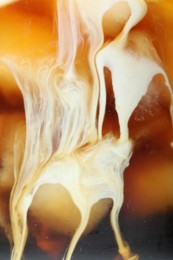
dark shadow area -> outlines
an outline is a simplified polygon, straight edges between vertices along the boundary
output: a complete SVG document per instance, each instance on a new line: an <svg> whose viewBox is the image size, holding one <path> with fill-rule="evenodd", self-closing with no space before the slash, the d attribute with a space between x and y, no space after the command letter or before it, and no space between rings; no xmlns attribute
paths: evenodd
<svg viewBox="0 0 173 260"><path fill-rule="evenodd" d="M133 252L138 254L140 260L173 260L173 212L169 211L164 214L159 214L155 216L142 218L138 219L133 217L130 218L123 216L123 218L120 217L120 222L121 228L124 238L129 244ZM91 259L95 260L99 259L106 260L113 260L117 255L117 247L115 242L113 233L109 221L109 217L107 217L96 229L85 237L81 239L73 255L72 259L77 260L84 260ZM25 260L49 260L53 259L37 248L34 240L30 239L27 244L25 251ZM5 260L10 260L10 248L8 242L1 235L0 254L0 259ZM62 256L57 259L61 259Z"/></svg>

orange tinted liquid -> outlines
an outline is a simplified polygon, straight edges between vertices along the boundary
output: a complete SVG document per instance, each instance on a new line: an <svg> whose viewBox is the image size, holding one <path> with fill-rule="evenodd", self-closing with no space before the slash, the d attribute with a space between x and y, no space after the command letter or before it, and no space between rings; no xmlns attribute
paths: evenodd
<svg viewBox="0 0 173 260"><path fill-rule="evenodd" d="M173 194L172 190L173 178L171 173L173 172L173 152L169 145L172 138L172 126L169 113L169 107L170 101L169 94L164 85L163 79L159 78L154 80L153 87L151 86L146 96L142 100L129 121L130 137L137 142L135 152L132 158L131 163L125 174L125 191L126 198L130 198L135 209L136 214L153 214L159 211L164 211L170 204L173 208ZM50 5L48 1L44 1L44 5L38 4L33 0L28 6L25 1L21 1L12 7L7 7L0 11L0 30L2 38L0 49L1 54L7 52L20 54L21 53L27 56L31 49L34 50L36 56L40 53L46 52L48 47L50 51L56 40L56 32L53 25L54 17L53 9L54 2ZM162 61L171 82L173 86L173 55L172 51L173 41L173 20L172 16L173 10L173 5L167 1L162 1L161 4L150 4L148 14L140 24L134 28L146 32L152 39L155 47ZM0 119L1 135L1 158L5 149L6 141L12 134L7 125L13 129L24 117L23 99L19 90L14 87L12 92L5 90L6 86L5 83L0 85L0 109L1 115ZM112 131L117 137L119 133L118 117L114 110L115 102L113 97L111 81L109 71L105 72L107 81L107 95L108 93L106 112L104 123L104 134ZM37 228L31 230L36 237L38 245L44 250L54 252L51 238L47 244L44 240L50 233L49 227L41 225L39 233ZM0 209L5 219L9 224L8 202L11 182L8 186L8 178L6 183L0 183L0 200L2 205ZM21 111L23 116L16 117L15 111ZM153 88L157 88L157 97L152 92ZM66 243L66 239L62 245L56 244L56 250L58 246L63 247ZM153 103L148 104L149 96ZM146 205L145 210L142 205Z"/></svg>

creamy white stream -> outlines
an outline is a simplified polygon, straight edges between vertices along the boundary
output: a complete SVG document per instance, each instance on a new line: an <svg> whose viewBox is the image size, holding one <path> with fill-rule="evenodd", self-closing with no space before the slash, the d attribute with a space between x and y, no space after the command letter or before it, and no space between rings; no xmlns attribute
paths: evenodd
<svg viewBox="0 0 173 260"><path fill-rule="evenodd" d="M137 259L139 256L132 256L129 247L124 244L118 224L118 215L123 202L123 173L128 164L133 151L133 143L129 138L128 124L130 117L140 101L145 94L152 79L157 74L163 74L167 87L171 90L166 74L154 57L152 44L148 41L145 47L149 54L148 56L137 48L139 39L145 36L138 34L131 36L137 49L133 50L127 49L130 30L143 18L147 11L147 6L144 0L127 0L131 14L122 31L114 40L105 44L102 25L103 16L110 8L121 1L111 0L97 1L71 0L57 0L58 31L57 57L46 57L34 62L18 57L12 56L1 57L1 61L8 65L23 95L26 119L26 141L24 157L21 168L15 167L15 182L11 195L10 210L14 244L11 260L21 260L27 236L27 213L36 193L41 185L58 183L64 186L70 194L81 215L81 222L73 237L66 255L64 259L70 259L77 243L88 223L91 209L94 204L103 198L112 198L113 206L111 213L111 222L120 252L124 259ZM103 137L102 133L106 102L106 87L104 75L104 66L111 71L113 89L120 128L120 138L116 139L113 132ZM87 73L81 75L78 65L83 54L87 64ZM17 165L17 146L14 150ZM98 121L97 123L97 110L99 106ZM81 54L77 55L80 47Z"/></svg>

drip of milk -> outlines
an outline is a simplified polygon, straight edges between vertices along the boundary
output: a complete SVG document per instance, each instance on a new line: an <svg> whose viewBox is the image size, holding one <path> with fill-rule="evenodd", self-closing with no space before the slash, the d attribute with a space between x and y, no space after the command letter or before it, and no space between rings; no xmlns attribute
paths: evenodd
<svg viewBox="0 0 173 260"><path fill-rule="evenodd" d="M15 168L15 183L11 193L10 208L14 245L11 260L21 260L27 236L27 212L40 186L46 183L64 185L81 214L81 222L72 239L68 250L65 259L69 260L79 239L87 226L92 206L100 200L106 198L112 198L113 206L111 213L111 222L120 252L124 259L137 259L137 256L132 257L128 246L123 243L118 223L118 215L123 202L123 173L128 164L133 151L133 144L129 138L128 123L129 119L142 97L147 91L149 85L154 75L162 73L170 92L171 90L165 71L151 58L136 54L127 49L126 45L131 28L143 18L147 10L144 0L127 0L131 14L120 35L111 42L104 46L103 41L102 19L105 12L115 4L122 1L110 0L98 1L61 0L57 2L58 22L58 46L57 57L44 59L33 64L28 60L11 57L2 57L1 59L10 69L23 95L25 108L26 122L26 141L24 157L20 171ZM104 76L104 67L109 68L112 76L113 91L116 103L115 109L118 114L120 129L120 138L116 139L113 133L103 137L102 130L106 104L106 86ZM89 77L83 78L76 70L75 65L77 61L77 49L84 39L83 34L87 35L87 43L89 47L86 56L90 66L90 72L93 83L89 82ZM99 104L98 123L97 128L97 108ZM13 152L18 153L17 148Z"/></svg>

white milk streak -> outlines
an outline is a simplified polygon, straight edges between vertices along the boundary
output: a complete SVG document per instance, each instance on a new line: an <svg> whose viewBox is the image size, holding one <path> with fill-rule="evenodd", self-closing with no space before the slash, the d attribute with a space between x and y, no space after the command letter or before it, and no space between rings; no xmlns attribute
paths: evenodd
<svg viewBox="0 0 173 260"><path fill-rule="evenodd" d="M113 89L115 97L115 110L117 111L119 120L120 128L120 140L123 142L129 139L128 126L128 122L134 110L137 106L143 96L147 93L148 87L151 81L155 75L160 73L164 75L167 86L171 94L171 88L168 80L163 69L159 66L152 60L148 58L144 57L136 56L135 53L123 50L118 46L116 44L116 40L107 45L98 55L97 58L98 71L100 80L100 102L102 110L101 111L99 121L99 132L101 137L101 125L102 127L105 111L105 100L106 90L105 81L103 77L103 70L105 66L110 70L112 75L112 79ZM104 104L104 107L101 105ZM150 48L150 46L147 47Z"/></svg>
<svg viewBox="0 0 173 260"><path fill-rule="evenodd" d="M15 2L19 0L0 0L0 7L3 7L4 6Z"/></svg>
<svg viewBox="0 0 173 260"><path fill-rule="evenodd" d="M126 1L131 11L131 15L120 35L111 42L104 46L102 23L103 15L115 4L122 1L113 0L96 1L72 0L58 0L57 4L58 20L58 53L56 58L49 57L38 61L33 64L29 61L23 62L21 58L8 57L0 59L8 65L23 95L25 107L26 123L26 141L24 157L20 171L15 173L15 183L11 195L10 209L14 243L13 253L11 259L20 260L22 256L27 236L27 212L39 187L45 183L54 184L58 183L64 186L71 196L74 203L81 213L81 222L73 237L65 258L69 260L80 237L88 224L89 214L93 205L102 199L111 198L113 202L113 207L111 213L111 222L120 252L124 259L137 259L137 256L132 257L128 246L124 245L118 225L118 217L123 201L123 171L128 166L132 151L132 143L129 139L128 132L128 122L132 113L147 90L149 84L155 74L162 73L167 80L164 72L154 61L142 56L136 56L125 48L129 33L132 27L142 19L146 12L146 3L141 0ZM120 139L116 141L114 134L102 137L102 129L106 103L106 88L103 70L105 66L111 71L113 87L120 127ZM81 45L88 45L88 51L84 54L90 67L84 78L80 75L80 71L76 71L77 52ZM97 128L96 112L99 104L98 124ZM92 76L92 82L88 79Z"/></svg>

